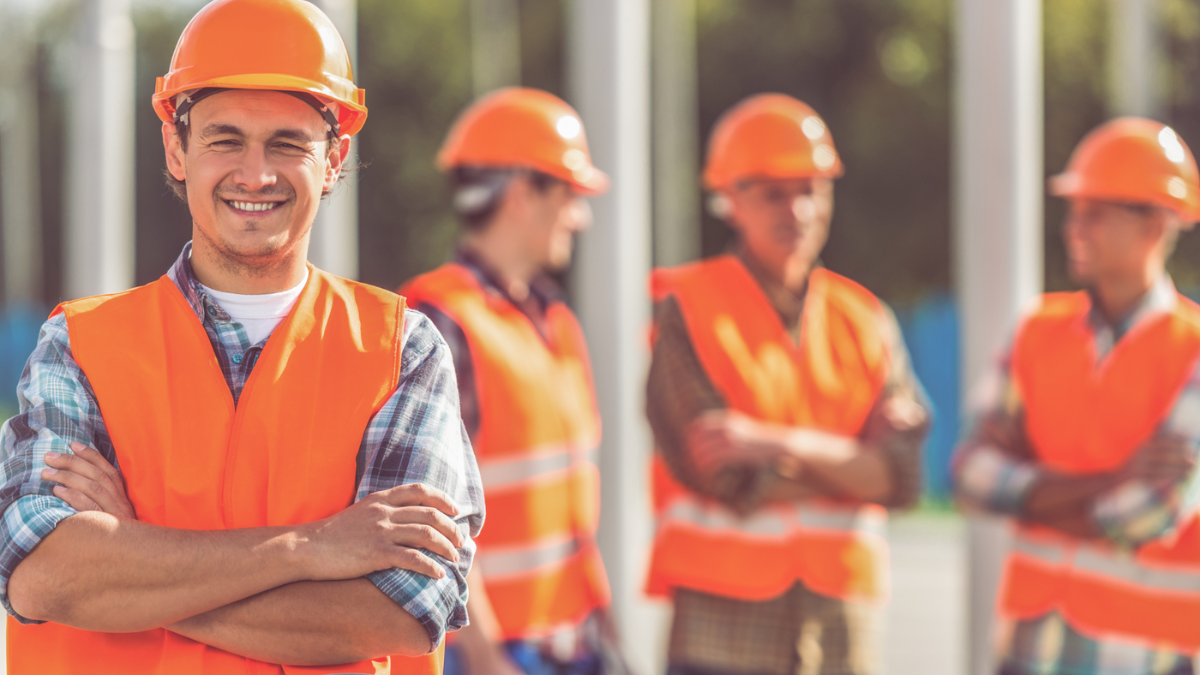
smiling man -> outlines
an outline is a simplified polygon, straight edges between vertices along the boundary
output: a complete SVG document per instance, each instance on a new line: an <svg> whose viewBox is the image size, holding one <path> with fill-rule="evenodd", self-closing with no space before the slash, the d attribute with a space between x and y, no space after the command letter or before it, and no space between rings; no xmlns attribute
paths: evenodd
<svg viewBox="0 0 1200 675"><path fill-rule="evenodd" d="M919 494L920 447L928 424L927 410L892 313L866 289L818 265L833 214L833 182L843 169L824 121L806 104L779 93L750 97L724 114L711 133L705 178L720 214L737 235L735 253L654 273L657 336L648 383L647 410L658 448L654 485L658 524L648 589L675 601L667 672L677 675L719 675L725 673L843 675L875 672L876 615L887 588L887 549L882 537L886 507L911 505Z"/></svg>
<svg viewBox="0 0 1200 675"><path fill-rule="evenodd" d="M0 432L5 459L0 467L0 597L8 613L9 673L438 673L443 635L466 624L466 578L483 514L481 481L460 419L451 354L431 323L394 294L331 276L306 264L309 235L321 197L336 186L350 143L367 116L343 43L327 17L302 0L217 0L201 10L182 34L168 76L160 79L153 102L161 118L169 182L190 206L194 238L165 277L132 291L63 303L47 321L19 385L21 410Z"/></svg>

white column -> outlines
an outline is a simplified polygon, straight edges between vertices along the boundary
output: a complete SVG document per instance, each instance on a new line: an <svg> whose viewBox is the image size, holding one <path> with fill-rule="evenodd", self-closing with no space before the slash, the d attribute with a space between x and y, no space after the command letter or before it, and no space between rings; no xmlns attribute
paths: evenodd
<svg viewBox="0 0 1200 675"><path fill-rule="evenodd" d="M671 266L697 259L701 252L701 223L699 210L698 113L695 8L695 0L652 0L653 106L654 264L660 266Z"/></svg>
<svg viewBox="0 0 1200 675"><path fill-rule="evenodd" d="M318 268L346 278L355 279L359 276L358 231L358 178L356 173L351 173L341 180L333 193L322 201L312 229L308 259ZM358 83L361 77L357 70L356 46L357 22L356 0L311 0L333 21L344 41L355 66L355 79ZM349 159L352 163L357 160L357 136L352 141ZM367 104L370 109L371 102L368 95ZM368 115L368 125L372 121Z"/></svg>
<svg viewBox="0 0 1200 675"><path fill-rule="evenodd" d="M1161 6L1159 0L1110 0L1110 69L1110 112L1114 115L1134 115L1154 118L1162 114L1159 81L1162 52L1160 17Z"/></svg>
<svg viewBox="0 0 1200 675"><path fill-rule="evenodd" d="M601 451L602 505L599 541L613 589L615 618L635 672L656 672L656 648L662 644L655 616L641 593L652 531L648 476L651 440L644 414L644 388L648 362L647 330L651 316L646 282L650 267L649 0L573 0L570 6L567 54L570 97L582 116L595 163L614 179L609 194L592 200L596 222L580 241L574 272L575 301L591 351L604 435Z"/></svg>
<svg viewBox="0 0 1200 675"><path fill-rule="evenodd" d="M4 303L10 305L31 304L39 300L42 271L41 219L40 206L38 102L34 58L36 48L34 19L31 10L15 7L12 2L0 2L0 137L0 201L3 205L0 220L4 245Z"/></svg>
<svg viewBox="0 0 1200 675"><path fill-rule="evenodd" d="M517 0L470 0L469 7L471 60L473 93L478 97L501 87L520 85L521 80L520 29L519 7Z"/></svg>
<svg viewBox="0 0 1200 675"><path fill-rule="evenodd" d="M956 281L963 328L963 391L972 391L1009 335L1018 314L1042 288L1043 127L1041 0L959 0L956 88L955 187ZM993 675L994 598L1007 545L1004 524L992 518L972 518L969 528L969 675Z"/></svg>
<svg viewBox="0 0 1200 675"><path fill-rule="evenodd" d="M67 196L65 239L64 297L74 298L129 289L134 284L135 242L134 215L134 153L135 95L134 30L130 15L130 0L84 0L78 4L79 14L74 43L72 84L68 93Z"/></svg>

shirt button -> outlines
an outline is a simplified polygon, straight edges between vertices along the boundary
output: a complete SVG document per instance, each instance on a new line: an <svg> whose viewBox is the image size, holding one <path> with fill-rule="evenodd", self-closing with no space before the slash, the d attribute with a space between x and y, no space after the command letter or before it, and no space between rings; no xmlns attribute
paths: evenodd
<svg viewBox="0 0 1200 675"><path fill-rule="evenodd" d="M234 354L232 357L233 362L237 364L241 363L243 359L243 354L238 353L240 354Z"/></svg>

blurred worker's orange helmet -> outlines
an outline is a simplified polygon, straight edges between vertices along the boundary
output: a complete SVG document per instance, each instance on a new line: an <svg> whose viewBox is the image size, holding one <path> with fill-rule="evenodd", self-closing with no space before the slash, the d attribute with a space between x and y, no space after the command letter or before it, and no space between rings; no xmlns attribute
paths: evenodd
<svg viewBox="0 0 1200 675"><path fill-rule="evenodd" d="M162 121L173 121L177 95L197 89L214 88L291 91L312 94L327 103L337 103L340 134L354 135L361 129L366 119L365 92L354 84L351 62L345 45L332 21L314 5L303 0L214 0L199 11L184 30L177 44L168 74L158 79L152 103Z"/></svg>
<svg viewBox="0 0 1200 675"><path fill-rule="evenodd" d="M1189 148L1172 128L1150 119L1127 117L1113 120L1091 131L1079 144L1072 155L1065 172L1050 179L1050 189L1053 194L1061 197L1157 205L1169 208L1191 221L1200 219L1200 172Z"/></svg>
<svg viewBox="0 0 1200 675"><path fill-rule="evenodd" d="M826 125L819 115L805 103L786 95L769 93L748 97L724 113L714 127L709 140L704 182L709 189L718 190L730 187L739 180L757 178L840 177L844 169Z"/></svg>
<svg viewBox="0 0 1200 675"><path fill-rule="evenodd" d="M547 92L529 88L505 88L484 96L465 110L454 123L437 157L437 166L443 170L459 167L499 168L522 167L533 169L569 182L580 194L594 195L606 191L610 182L605 174L593 166L582 124L576 111L564 101Z"/></svg>

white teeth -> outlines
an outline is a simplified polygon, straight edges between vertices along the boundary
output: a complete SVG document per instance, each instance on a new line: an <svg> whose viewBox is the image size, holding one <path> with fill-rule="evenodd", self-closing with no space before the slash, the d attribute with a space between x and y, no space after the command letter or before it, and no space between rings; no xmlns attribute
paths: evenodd
<svg viewBox="0 0 1200 675"><path fill-rule="evenodd" d="M267 211L279 205L281 203L273 202L267 202L259 203L236 201L228 201L232 206L240 210L256 212Z"/></svg>

